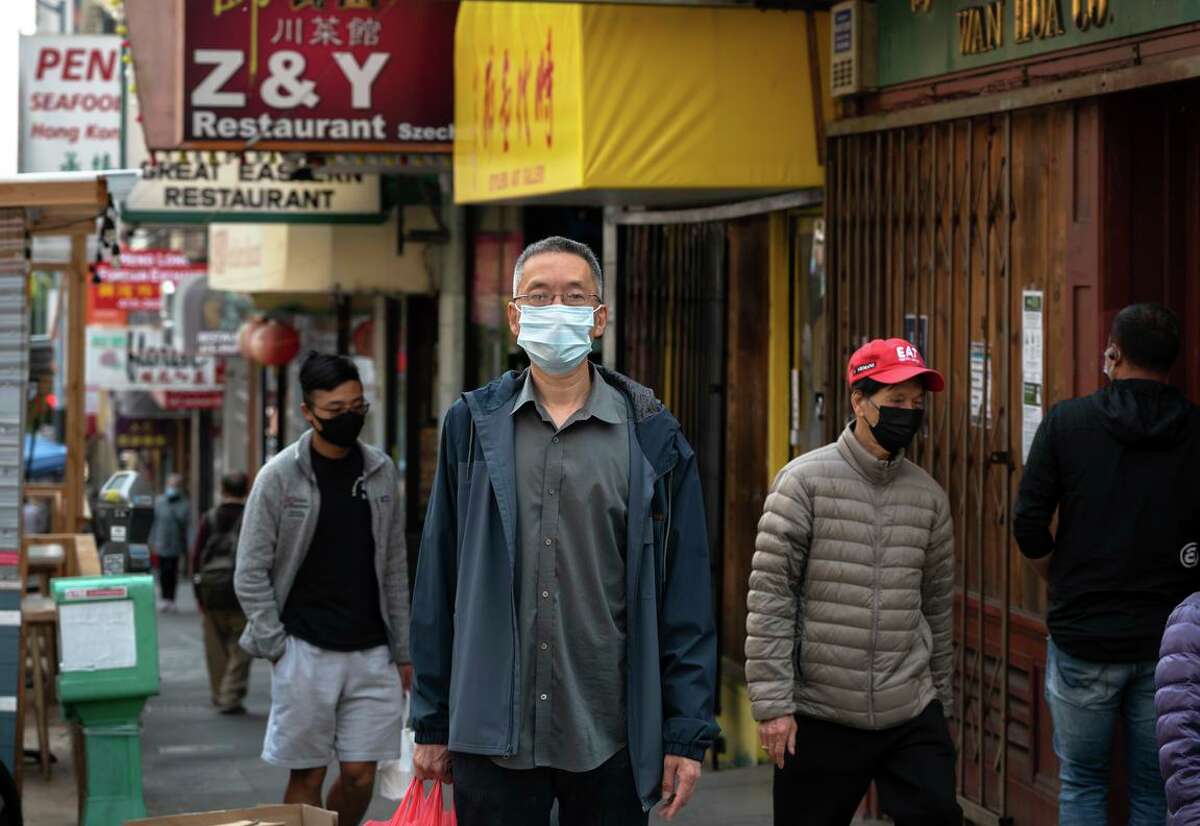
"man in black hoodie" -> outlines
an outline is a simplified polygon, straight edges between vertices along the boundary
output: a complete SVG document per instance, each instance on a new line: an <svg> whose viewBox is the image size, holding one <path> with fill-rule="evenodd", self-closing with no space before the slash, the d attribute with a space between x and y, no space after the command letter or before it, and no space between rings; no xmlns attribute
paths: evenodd
<svg viewBox="0 0 1200 826"><path fill-rule="evenodd" d="M1060 763L1060 825L1102 826L1106 823L1112 739L1118 722L1125 722L1132 825L1164 824L1166 811L1155 736L1154 673L1167 615L1188 594L1200 587L1200 488L1194 478L1200 463L1200 412L1167 379L1180 350L1180 324L1176 314L1159 304L1140 304L1123 308L1114 321L1104 359L1109 385L1092 395L1055 405L1040 426L1027 460L1012 527L1020 549L1049 583L1048 627L1050 632L1045 691L1054 722L1054 747ZM1057 509L1057 530L1050 529Z"/></svg>

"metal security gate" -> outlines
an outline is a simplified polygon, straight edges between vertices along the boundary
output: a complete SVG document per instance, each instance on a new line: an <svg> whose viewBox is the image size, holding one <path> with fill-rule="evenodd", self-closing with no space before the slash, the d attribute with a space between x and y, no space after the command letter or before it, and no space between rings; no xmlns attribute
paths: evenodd
<svg viewBox="0 0 1200 826"><path fill-rule="evenodd" d="M1012 276L1013 190L1013 115L1002 114L832 139L828 158L829 316L831 327L828 372L839 378L852 351L869 339L897 336L911 339L948 378L947 392L931 396L925 429L909 457L930 472L950 494L954 514L957 567L955 633L955 707L951 715L959 753L958 793L971 823L1010 823L1009 752L1031 746L1014 733L1023 728L1010 709L1010 632L1014 564L1008 523L1020 443L1019 420L1014 458L1012 411L1021 409L1012 353L1020 353L1012 322L1021 293ZM833 439L849 408L848 387L836 380L830 383L832 411L827 437ZM1037 691L1035 675L1020 673L1024 695Z"/></svg>

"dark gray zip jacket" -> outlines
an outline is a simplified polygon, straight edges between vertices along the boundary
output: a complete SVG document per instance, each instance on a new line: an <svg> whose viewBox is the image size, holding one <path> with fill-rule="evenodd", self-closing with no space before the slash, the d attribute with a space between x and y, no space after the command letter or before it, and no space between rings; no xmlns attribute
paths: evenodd
<svg viewBox="0 0 1200 826"><path fill-rule="evenodd" d="M260 469L245 507L237 554L235 590L248 621L240 644L251 655L275 661L284 654L286 634L280 615L314 537L320 510L320 495L311 459L311 430L305 433ZM366 494L369 500L381 613L388 632L391 659L398 664L408 663L408 580L403 511L398 494L398 475L394 464L384 452L359 442L363 455Z"/></svg>
<svg viewBox="0 0 1200 826"><path fill-rule="evenodd" d="M411 633L415 682L412 711L417 743L447 744L452 751L492 756L511 755L518 751L518 651L514 571L517 548L513 405L525 376L511 371L483 388L466 394L445 415L437 470L426 519L416 575ZM700 760L718 732L713 718L716 654L705 515L695 457L678 424L651 391L618 374L602 370L605 380L622 392L629 407L630 471L626 584L627 604L627 697L628 743L638 794L647 810L660 798L664 752Z"/></svg>

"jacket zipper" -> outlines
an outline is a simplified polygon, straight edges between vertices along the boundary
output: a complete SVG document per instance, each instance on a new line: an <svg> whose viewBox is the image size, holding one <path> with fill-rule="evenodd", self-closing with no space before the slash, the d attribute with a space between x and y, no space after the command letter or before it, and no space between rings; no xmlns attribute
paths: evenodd
<svg viewBox="0 0 1200 826"><path fill-rule="evenodd" d="M881 563L880 556L883 538L883 531L881 522L879 492L876 486L872 484L871 489L875 515L875 537L873 553L872 617L869 647L868 678L868 714L869 724L873 730L875 726L874 687L876 643L878 634L880 593L879 588L880 567Z"/></svg>

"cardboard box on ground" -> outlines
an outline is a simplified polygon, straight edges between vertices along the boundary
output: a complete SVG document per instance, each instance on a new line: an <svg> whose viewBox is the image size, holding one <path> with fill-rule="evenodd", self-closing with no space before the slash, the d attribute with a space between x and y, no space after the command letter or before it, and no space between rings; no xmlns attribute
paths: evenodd
<svg viewBox="0 0 1200 826"><path fill-rule="evenodd" d="M126 822L126 826L338 826L338 818L336 813L306 805L271 805L250 808L188 814L168 815Z"/></svg>

